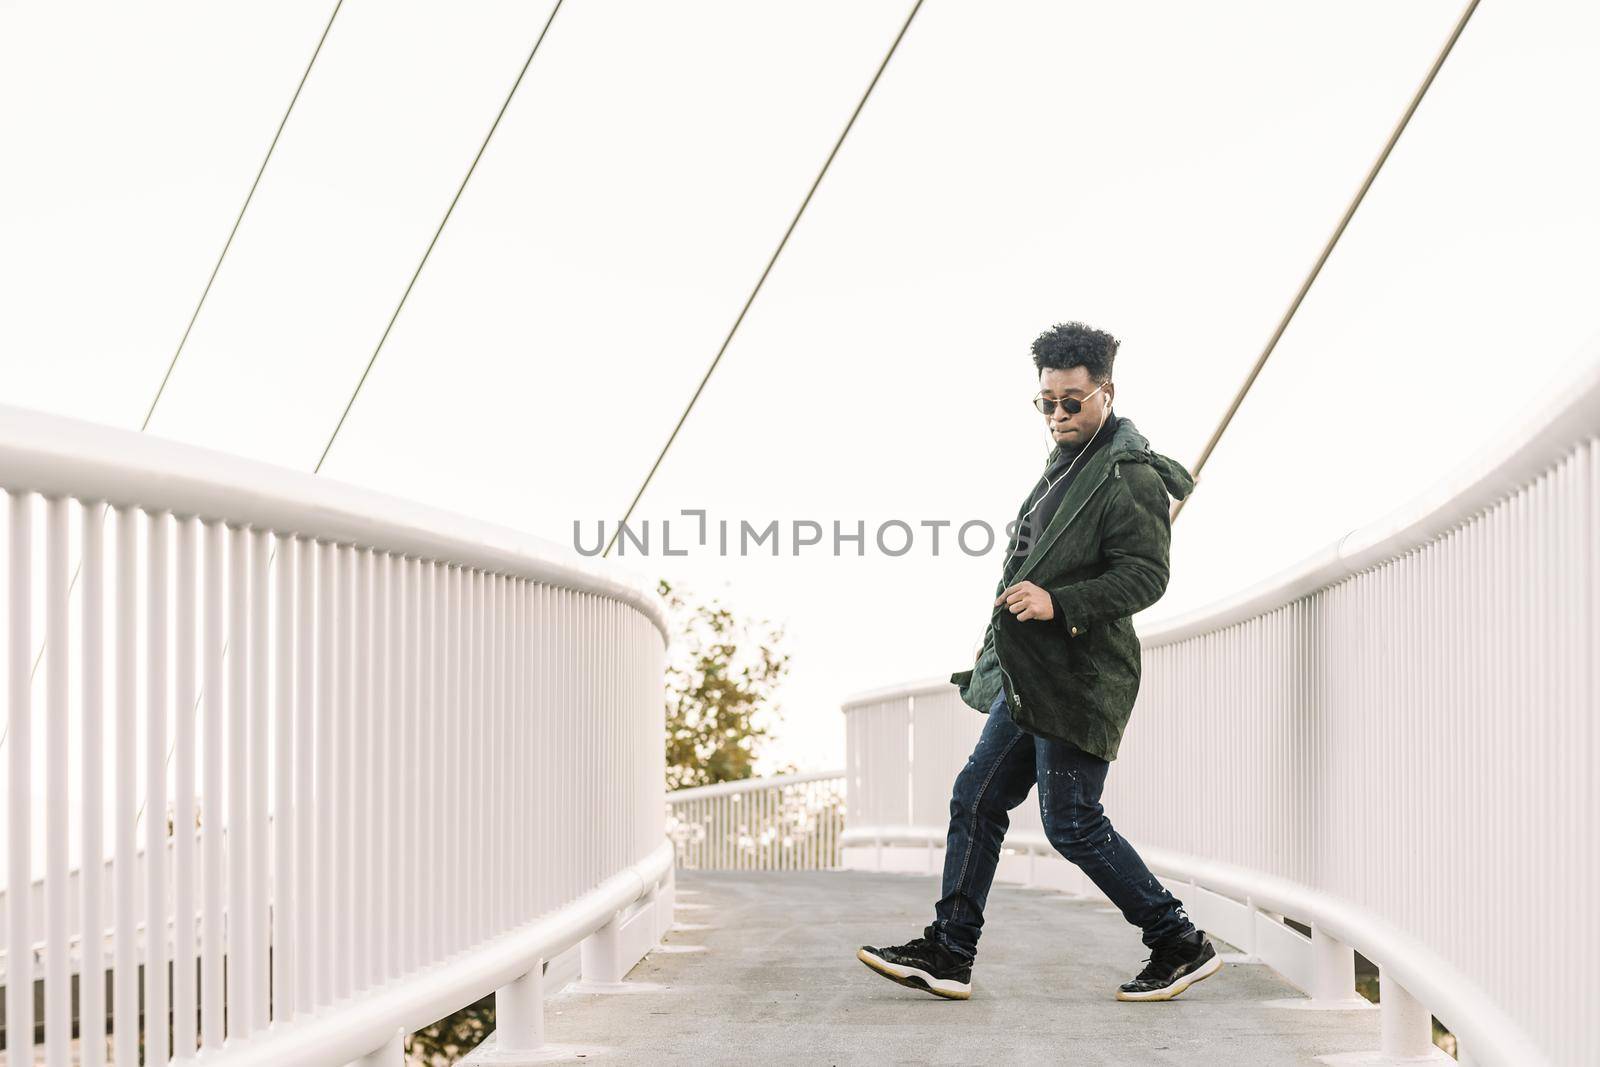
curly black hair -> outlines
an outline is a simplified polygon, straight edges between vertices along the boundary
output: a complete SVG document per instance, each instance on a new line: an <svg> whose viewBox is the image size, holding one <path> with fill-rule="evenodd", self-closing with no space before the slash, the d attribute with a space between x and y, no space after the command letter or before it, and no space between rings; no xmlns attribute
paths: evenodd
<svg viewBox="0 0 1600 1067"><path fill-rule="evenodd" d="M1083 366L1095 382L1104 382L1109 378L1120 342L1110 334L1090 327L1080 322L1059 323L1038 336L1032 343L1033 359L1038 372L1048 368L1062 369Z"/></svg>

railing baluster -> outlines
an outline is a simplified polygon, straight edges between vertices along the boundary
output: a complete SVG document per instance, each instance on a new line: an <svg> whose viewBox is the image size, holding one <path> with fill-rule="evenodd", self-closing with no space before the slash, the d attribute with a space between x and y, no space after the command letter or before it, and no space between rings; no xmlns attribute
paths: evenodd
<svg viewBox="0 0 1600 1067"><path fill-rule="evenodd" d="M466 820L469 829L470 852L469 863L472 874L468 912L473 921L466 938L469 944L479 944L488 928L483 913L485 844L482 820L478 816L483 810L483 777L482 754L490 742L483 718L483 571L472 571L472 637L467 645L467 719L472 736L472 752L480 753L467 778L471 789Z"/></svg>
<svg viewBox="0 0 1600 1067"><path fill-rule="evenodd" d="M359 742L361 774L356 830L359 839L357 900L363 937L358 958L358 987L365 989L383 983L383 973L377 967L378 945L386 933L378 923L377 909L372 906L379 893L377 880L383 876L377 866L382 834L375 829L381 822L380 767L382 763L377 699L378 683L377 630L375 611L377 559L372 549L362 549L358 606L360 622L356 637L360 655L360 727L362 736Z"/></svg>
<svg viewBox="0 0 1600 1067"><path fill-rule="evenodd" d="M31 831L32 809L31 776L31 716L30 663L32 620L32 496L25 492L9 493L8 644L8 829L7 960L10 969L20 969L16 961L26 961L27 982L7 981L6 992L8 1040L16 1040L10 1057L22 1055L31 1063L34 1051L34 1004L31 970L32 949L29 922L30 894L13 888L31 884Z"/></svg>
<svg viewBox="0 0 1600 1067"><path fill-rule="evenodd" d="M161 1063L169 1059L168 1022L167 901L167 815L165 766L168 707L167 671L168 533L169 516L161 512L147 515L146 672L146 708L145 875L145 940L144 983L145 1051L150 1062Z"/></svg>
<svg viewBox="0 0 1600 1067"><path fill-rule="evenodd" d="M228 795L226 838L229 886L226 928L228 1039L247 1037L253 1031L254 978L250 823L249 808L250 770L250 730L248 672L250 641L249 564L249 533L240 527L227 528L229 574L228 679L227 787Z"/></svg>
<svg viewBox="0 0 1600 1067"><path fill-rule="evenodd" d="M251 1032L265 1028L269 1024L271 975L269 922L272 887L268 801L270 784L269 681L270 600L268 591L269 533L258 527L247 534L249 579L248 712L249 778L248 797L250 896L248 926L252 998L248 1004Z"/></svg>
<svg viewBox="0 0 1600 1067"><path fill-rule="evenodd" d="M202 969L201 974L202 1046L207 1049L220 1048L224 1043L225 847L223 832L226 811L222 773L224 766L225 701L222 664L225 628L223 598L225 589L223 577L224 527L220 522L204 523L202 707L203 725L201 834L202 854Z"/></svg>
<svg viewBox="0 0 1600 1067"><path fill-rule="evenodd" d="M558 846L551 825L552 797L551 786L554 770L543 760L543 753L550 751L552 727L549 716L539 715L535 723L534 752L537 760L533 783L534 795L534 839L538 844L538 856L555 855ZM537 708L554 708L554 666L553 643L546 617L551 589L542 582L533 583L532 639L535 647L535 668L532 699ZM556 902L549 876L550 865L534 862L534 890L537 911L541 913Z"/></svg>
<svg viewBox="0 0 1600 1067"><path fill-rule="evenodd" d="M137 538L135 509L118 507L116 530L117 569L115 596L116 773L114 897L115 905L115 963L113 1021L115 1056L118 1063L135 1063L139 1048L139 1004L136 889L137 867L136 825L137 817L137 682L136 657L137 597L136 564Z"/></svg>
<svg viewBox="0 0 1600 1067"><path fill-rule="evenodd" d="M444 764L442 770L443 798L442 808L445 813L445 824L453 828L454 833L461 833L461 792L466 774L466 762L461 758L467 747L461 729L461 567L452 565L445 569L445 715L450 727L446 729L442 744ZM442 926L445 937L445 956L462 948L461 919L461 881L453 877L446 884Z"/></svg>
<svg viewBox="0 0 1600 1067"><path fill-rule="evenodd" d="M276 574L274 676L272 707L273 744L272 837L274 847L270 933L271 985L271 1022L288 1022L295 1014L297 959L300 943L298 928L300 919L296 846L300 815L296 803L296 730L298 719L296 678L296 590L299 564L298 545L293 538L279 536L275 543Z"/></svg>
<svg viewBox="0 0 1600 1067"><path fill-rule="evenodd" d="M497 740L487 746L486 787L490 797L499 798L504 788L502 765L506 734L503 713L503 678L504 662L502 638L503 610L503 583L500 574L489 574L487 578L489 587L488 614L490 625L486 636L489 688L489 737ZM505 885L503 863L506 853L504 812L499 804L491 803L484 807L487 841L485 856L488 863L487 884L491 935L504 929L503 901Z"/></svg>
<svg viewBox="0 0 1600 1067"><path fill-rule="evenodd" d="M336 1000L333 953L327 950L335 944L338 903L335 895L336 801L335 737L337 709L335 702L336 665L335 660L336 638L335 597L337 581L335 545L326 541L316 543L318 603L317 637L316 786L314 806L317 811L314 907L317 918L318 943L323 949L315 954L313 1012Z"/></svg>
<svg viewBox="0 0 1600 1067"><path fill-rule="evenodd" d="M104 811L104 540L105 504L96 502L82 510L81 709L82 842L80 852L81 928L81 965L79 973L79 1035L82 1067L103 1067L106 1057L106 1025L103 891L104 855L103 815Z"/></svg>
<svg viewBox="0 0 1600 1067"><path fill-rule="evenodd" d="M193 1058L197 1049L196 942L196 890L195 727L198 696L196 682L196 575L198 564L198 521L189 517L178 517L176 524L175 603L173 705L175 738L173 878L173 1055L179 1061Z"/></svg>
<svg viewBox="0 0 1600 1067"><path fill-rule="evenodd" d="M418 962L413 950L415 933L412 929L415 879L408 876L415 866L412 859L419 829L412 814L416 790L413 765L413 743L409 705L412 695L411 674L414 663L413 638L414 625L409 607L413 576L408 557L396 552L392 560L389 614L389 640L392 652L390 704L386 728L390 736L389 750L394 772L393 834L396 848L390 923L394 974L409 974Z"/></svg>
<svg viewBox="0 0 1600 1067"><path fill-rule="evenodd" d="M507 642L510 658L507 705L512 742L506 755L506 764L510 787L511 823L506 839L508 843L508 906L513 926L528 914L527 855L532 845L529 835L532 826L528 816L527 797L533 764L527 743L530 720L525 703L524 690L528 656L524 642L525 628L526 586L520 578L508 578L510 612Z"/></svg>
<svg viewBox="0 0 1600 1067"><path fill-rule="evenodd" d="M420 780L428 754L422 747L421 717L423 713L420 679L420 650L423 644L422 589L422 569L417 559L407 558L404 562L406 581L403 603L405 618L405 656L402 682L404 693L403 709L405 796L407 841L421 840L426 831L428 816L415 783ZM426 920L423 887L413 873L406 880L406 908L403 918L404 937L410 966L420 966L422 959L423 924ZM410 864L408 870L414 871L417 864Z"/></svg>
<svg viewBox="0 0 1600 1067"><path fill-rule="evenodd" d="M45 1024L47 1067L67 1067L70 1031L70 970L68 956L68 936L71 902L68 878L68 625L68 500L58 497L46 500L45 628L46 632L46 824L45 917L46 925ZM9 880L8 888L20 884ZM17 1031L8 1029L8 1038Z"/></svg>
<svg viewBox="0 0 1600 1067"><path fill-rule="evenodd" d="M293 1016L312 1013L318 994L316 971L318 925L320 917L316 878L318 837L316 803L318 746L316 741L317 717L317 547L315 542L296 536L291 543L297 581L294 638L295 657L294 798L296 853L294 915L295 955Z"/></svg>
<svg viewBox="0 0 1600 1067"><path fill-rule="evenodd" d="M395 913L393 906L395 881L401 869L396 859L400 842L396 812L397 788L400 782L394 751L393 685L394 659L391 648L393 559L391 553L380 552L375 561L373 614L374 666L374 748L376 763L374 835L376 850L373 908L377 934L373 948L373 967L380 983L395 974L393 957Z"/></svg>
<svg viewBox="0 0 1600 1067"><path fill-rule="evenodd" d="M429 832L435 841L448 841L453 830L445 814L445 738L450 732L450 719L445 714L445 571L442 563L427 563L427 759L430 763L427 778ZM441 861L429 865L429 898L426 915L437 917L445 912L446 867ZM427 958L433 960L442 957L445 946L442 923L435 918L427 920Z"/></svg>
<svg viewBox="0 0 1600 1067"><path fill-rule="evenodd" d="M335 884L336 931L333 987L337 998L342 999L354 993L357 911L354 881L356 761L354 726L354 685L357 668L353 658L356 621L354 584L356 567L353 546L344 542L336 547L338 583L337 592L335 731L335 798L329 814L336 827Z"/></svg>

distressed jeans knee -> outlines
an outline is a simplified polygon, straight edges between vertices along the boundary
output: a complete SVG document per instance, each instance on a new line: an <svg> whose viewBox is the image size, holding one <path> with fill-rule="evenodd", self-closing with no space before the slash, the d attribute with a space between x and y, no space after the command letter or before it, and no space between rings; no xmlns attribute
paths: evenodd
<svg viewBox="0 0 1600 1067"><path fill-rule="evenodd" d="M1194 927L1178 899L1152 874L1134 848L1114 828L1099 801L1110 764L1063 742L1042 741L1038 742L1041 815L1048 840L1064 856L1079 867L1119 910L1127 921L1141 929L1142 940L1149 947L1192 934Z"/></svg>

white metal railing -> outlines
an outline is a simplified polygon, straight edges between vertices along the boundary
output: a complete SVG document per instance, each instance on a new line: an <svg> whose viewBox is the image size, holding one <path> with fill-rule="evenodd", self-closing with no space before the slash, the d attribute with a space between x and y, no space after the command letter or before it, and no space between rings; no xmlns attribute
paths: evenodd
<svg viewBox="0 0 1600 1067"><path fill-rule="evenodd" d="M667 831L675 846L677 866L691 869L742 869L801 870L831 869L840 866L839 841L844 819L843 771L819 771L740 780L673 791L667 794Z"/></svg>
<svg viewBox="0 0 1600 1067"><path fill-rule="evenodd" d="M539 540L319 478L86 423L0 407L0 488L6 490L6 887L3 901L8 1062L33 1062L35 977L43 980L43 1057L51 1065L68 1063L73 979L78 978L83 1064L105 1062L108 1015L115 1062L161 1063L204 1055L208 1063L398 1063L398 1038L498 989L501 1049L537 1043L544 961L582 954L586 981L616 981L670 923L672 875L663 817L662 678L666 617L659 599L636 581ZM107 970L115 975L110 1005L101 996Z"/></svg>
<svg viewBox="0 0 1600 1067"><path fill-rule="evenodd" d="M1587 920L1587 892L1600 881L1600 685L1600 357L1551 409L1526 422L1510 440L1393 517L1352 532L1306 564L1216 607L1142 630L1144 683L1104 797L1108 813L1201 923L1274 967L1324 1005L1350 1004L1353 950L1380 965L1384 1051L1395 1057L1429 1052L1431 1013L1456 1035L1462 1061L1514 1064L1594 1062L1592 965L1600 955L1600 926ZM942 680L864 695L846 704L851 810L845 865L937 871L946 830L949 789L984 721ZM1033 801L1015 812L1000 877L1087 891L1088 883L1052 853ZM1281 922L1285 915L1312 927L1310 939Z"/></svg>

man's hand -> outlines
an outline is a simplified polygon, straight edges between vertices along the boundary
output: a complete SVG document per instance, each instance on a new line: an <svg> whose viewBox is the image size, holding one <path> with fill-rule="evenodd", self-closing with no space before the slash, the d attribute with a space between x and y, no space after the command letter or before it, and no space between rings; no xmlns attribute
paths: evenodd
<svg viewBox="0 0 1600 1067"><path fill-rule="evenodd" d="M1054 618L1054 606L1050 594L1042 588L1029 581L1023 581L1007 587L996 600L995 605L1005 603L1020 622L1032 619L1049 620Z"/></svg>

